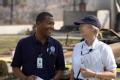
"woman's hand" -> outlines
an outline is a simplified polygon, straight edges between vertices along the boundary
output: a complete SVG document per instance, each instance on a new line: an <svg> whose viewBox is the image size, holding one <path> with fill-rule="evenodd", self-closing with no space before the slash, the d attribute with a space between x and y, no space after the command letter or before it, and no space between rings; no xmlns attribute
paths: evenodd
<svg viewBox="0 0 120 80"><path fill-rule="evenodd" d="M80 70L83 76L83 77L88 78L95 77L96 75L97 74L93 71L89 69L85 68L81 68Z"/></svg>

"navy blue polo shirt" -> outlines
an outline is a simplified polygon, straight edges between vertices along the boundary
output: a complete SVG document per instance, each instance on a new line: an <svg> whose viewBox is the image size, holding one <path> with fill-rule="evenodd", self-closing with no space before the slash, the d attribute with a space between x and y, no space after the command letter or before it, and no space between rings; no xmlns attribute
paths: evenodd
<svg viewBox="0 0 120 80"><path fill-rule="evenodd" d="M14 67L22 68L22 72L27 76L34 75L38 76L45 80L48 80L54 77L56 69L57 70L64 70L65 68L64 58L63 54L63 50L61 44L56 40L51 37L49 37L45 44L43 44L37 40L35 36L33 35L31 36L30 36L20 40L17 45L15 52L15 53L11 66ZM37 59L40 54L43 60L43 68L37 68ZM54 52L51 51L51 48L54 48Z"/></svg>

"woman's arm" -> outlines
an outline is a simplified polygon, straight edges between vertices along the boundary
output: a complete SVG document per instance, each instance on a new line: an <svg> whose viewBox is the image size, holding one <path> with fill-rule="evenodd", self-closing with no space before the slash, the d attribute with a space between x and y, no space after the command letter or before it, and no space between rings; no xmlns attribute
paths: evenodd
<svg viewBox="0 0 120 80"><path fill-rule="evenodd" d="M82 68L81 71L82 75L87 78L91 78L92 77L102 79L115 79L116 77L116 69L114 69L110 71L98 72L98 73L93 71L89 69Z"/></svg>
<svg viewBox="0 0 120 80"><path fill-rule="evenodd" d="M115 79L116 77L116 69L112 69L114 70L102 72L96 73L96 77L99 78L100 78L103 79L101 78L106 79Z"/></svg>

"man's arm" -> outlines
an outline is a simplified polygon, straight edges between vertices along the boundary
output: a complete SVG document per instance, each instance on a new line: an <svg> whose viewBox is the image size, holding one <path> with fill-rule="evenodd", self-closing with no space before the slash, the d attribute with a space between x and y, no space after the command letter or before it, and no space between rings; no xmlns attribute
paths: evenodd
<svg viewBox="0 0 120 80"><path fill-rule="evenodd" d="M22 54L21 56L22 52L22 41L20 40L17 45L16 48L14 56L11 64L14 75L22 80L33 80L33 76L28 76L24 75L20 68L22 67Z"/></svg>
<svg viewBox="0 0 120 80"><path fill-rule="evenodd" d="M26 80L27 76L25 76L19 68L15 67L12 68L12 69L15 76L23 80Z"/></svg>
<svg viewBox="0 0 120 80"><path fill-rule="evenodd" d="M19 78L21 80L35 80L35 76L34 75L28 76L24 75L20 69L21 68L13 67L12 69L15 76Z"/></svg>
<svg viewBox="0 0 120 80"><path fill-rule="evenodd" d="M71 70L70 79L70 80L74 80L74 74L73 70Z"/></svg>
<svg viewBox="0 0 120 80"><path fill-rule="evenodd" d="M58 70L55 75L53 79L54 80L60 80L61 77L63 72L62 70Z"/></svg>
<svg viewBox="0 0 120 80"><path fill-rule="evenodd" d="M54 77L52 78L55 80L60 80L61 77L65 68L65 64L63 52L62 46L59 42L59 44L58 47L59 45L58 52L56 59L55 65L56 73Z"/></svg>

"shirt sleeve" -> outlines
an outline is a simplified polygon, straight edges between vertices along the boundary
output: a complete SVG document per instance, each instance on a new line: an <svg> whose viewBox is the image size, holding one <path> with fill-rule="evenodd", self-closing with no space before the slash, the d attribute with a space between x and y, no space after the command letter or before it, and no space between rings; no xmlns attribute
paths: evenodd
<svg viewBox="0 0 120 80"><path fill-rule="evenodd" d="M110 70L111 70L117 67L113 53L113 52L110 46L107 45L102 48L104 48L102 52L103 53L102 57L103 55L102 59L103 57L103 64L105 68L105 69Z"/></svg>
<svg viewBox="0 0 120 80"><path fill-rule="evenodd" d="M19 41L16 47L15 53L11 64L12 67L16 67L20 68L22 64L22 50L21 41Z"/></svg>
<svg viewBox="0 0 120 80"><path fill-rule="evenodd" d="M77 45L75 45L74 49L73 47L72 58L72 70L74 66L75 55L76 57L75 53L77 53Z"/></svg>
<svg viewBox="0 0 120 80"><path fill-rule="evenodd" d="M58 47L59 45L58 50L58 51L56 59L55 66L56 70L64 70L65 68L65 64L63 51L62 45L59 43Z"/></svg>

